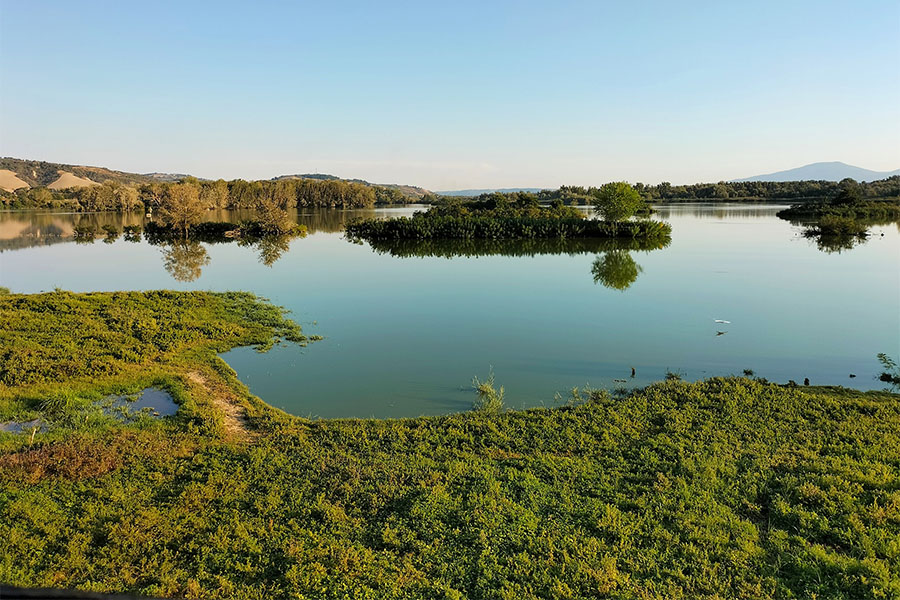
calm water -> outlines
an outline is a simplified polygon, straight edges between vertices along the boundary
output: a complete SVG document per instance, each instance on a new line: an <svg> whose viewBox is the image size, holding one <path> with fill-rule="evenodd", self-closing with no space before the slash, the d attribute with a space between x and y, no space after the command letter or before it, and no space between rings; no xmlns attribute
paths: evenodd
<svg viewBox="0 0 900 600"><path fill-rule="evenodd" d="M640 251L593 243L470 244L461 246L407 244L374 250L367 244L353 244L342 238L341 225L350 216L409 214L412 208L359 211L321 211L296 215L312 232L282 248L241 247L232 243L170 248L123 240L74 243L71 236L76 223L141 223L142 216L0 213L0 284L16 292L35 292L58 287L75 291L149 289L250 290L290 309L307 333L326 337L306 348L280 347L264 354L241 348L222 355L254 392L275 406L303 416L410 416L466 410L472 405L471 379L493 370L512 407L554 404L554 393L589 384L596 387L643 386L675 371L690 379L754 370L757 375L779 382L809 378L813 384L839 384L866 389L881 388L876 352L900 355L900 232L896 225L875 226L868 242L840 253L827 253L799 234L799 228L773 216L780 207L721 204L662 207L657 215L673 224L672 243L668 248ZM235 215L210 215L211 219L239 218Z"/></svg>

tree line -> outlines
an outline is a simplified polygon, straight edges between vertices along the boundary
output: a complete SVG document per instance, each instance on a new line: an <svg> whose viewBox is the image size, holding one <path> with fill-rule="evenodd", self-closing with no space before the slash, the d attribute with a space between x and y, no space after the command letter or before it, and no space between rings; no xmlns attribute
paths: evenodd
<svg viewBox="0 0 900 600"><path fill-rule="evenodd" d="M858 186L862 198L880 198L900 196L900 176L893 176L883 180L858 183L852 180L845 180L841 182L823 181L799 181L777 182L757 181L705 183L674 186L665 181L657 185L637 183L632 186L648 201L720 200L774 199L819 200L836 197L849 181ZM597 188L576 186L563 186L556 190L543 190L536 195L541 202L547 202L558 198L569 204L592 204Z"/></svg>
<svg viewBox="0 0 900 600"><path fill-rule="evenodd" d="M190 188L189 194L195 194L205 209L226 209L255 208L262 202L273 203L282 208L301 208L326 207L349 208L371 207L376 204L403 203L409 201L398 190L339 180L283 179L275 181L216 180L206 181L188 177L177 183L155 182L135 186L113 181L94 186L55 191L44 187L36 187L0 193L0 205L4 208L63 208L78 211L113 211L152 210L159 207L163 199L178 186Z"/></svg>

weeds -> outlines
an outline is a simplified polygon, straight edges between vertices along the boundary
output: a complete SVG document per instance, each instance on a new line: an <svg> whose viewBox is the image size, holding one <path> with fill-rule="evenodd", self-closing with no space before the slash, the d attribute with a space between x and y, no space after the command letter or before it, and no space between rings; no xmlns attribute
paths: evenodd
<svg viewBox="0 0 900 600"><path fill-rule="evenodd" d="M500 414L504 409L504 398L505 392L502 386L498 389L495 388L495 380L493 370L491 370L487 379L482 382L477 376L473 377L472 385L477 394L477 398L473 404L473 409L479 412L487 414Z"/></svg>

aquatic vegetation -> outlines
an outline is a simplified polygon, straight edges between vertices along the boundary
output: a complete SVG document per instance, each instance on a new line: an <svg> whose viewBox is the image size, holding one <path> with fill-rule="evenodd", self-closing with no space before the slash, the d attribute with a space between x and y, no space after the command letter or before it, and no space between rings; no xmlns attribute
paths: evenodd
<svg viewBox="0 0 900 600"><path fill-rule="evenodd" d="M477 394L477 398L473 406L474 410L490 414L499 414L504 408L504 403L505 391L503 387L496 388L493 370L492 369L488 377L485 381L480 381L477 376L472 379L472 386Z"/></svg>
<svg viewBox="0 0 900 600"><path fill-rule="evenodd" d="M879 380L889 384L892 389L900 388L900 365L885 353L879 353L877 356L878 361L881 363L884 370L879 376Z"/></svg>
<svg viewBox="0 0 900 600"><path fill-rule="evenodd" d="M868 226L851 217L829 214L820 218L815 224L808 227L802 232L805 237L815 239L820 250L827 252L838 252L851 249L864 241L868 235Z"/></svg>
<svg viewBox="0 0 900 600"><path fill-rule="evenodd" d="M865 237L868 229L865 225L850 217L834 215L825 215L815 225L809 228L805 234L811 236L819 235L832 236L850 236Z"/></svg>
<svg viewBox="0 0 900 600"><path fill-rule="evenodd" d="M376 219L358 219L347 223L344 230L352 241L423 240L435 239L492 240L548 238L622 238L669 239L672 228L666 223L648 220L609 222L586 219L584 213L557 200L549 205L540 205L533 194L504 194L496 193L482 196L475 200L448 200L435 205L427 211L416 212L412 217L402 217L384 220Z"/></svg>
<svg viewBox="0 0 900 600"><path fill-rule="evenodd" d="M0 320L5 324L0 333L0 386L13 387L42 383L54 383L70 379L105 377L138 370L156 362L166 361L183 352L204 348L221 352L234 346L251 344L266 349L278 338L299 342L307 341L298 325L285 318L283 310L265 303L250 293L215 293L159 291L76 294L64 291L30 295L10 294L0 296ZM59 388L56 393L62 395L65 389Z"/></svg>
<svg viewBox="0 0 900 600"><path fill-rule="evenodd" d="M270 344L274 335L301 336L279 310L248 294L167 293L55 294L0 296L1 352L19 367L0 376L0 417L41 416L34 402L51 388L68 387L79 395L136 392L157 378L181 405L175 418L128 423L70 421L66 427L37 434L30 446L27 435L0 433L0 581L13 585L67 587L168 597L293 598L578 598L604 596L627 598L888 598L900 595L900 553L900 397L886 393L810 387L789 388L744 378L717 378L695 383L669 381L614 397L602 391L581 391L569 406L521 411L479 411L418 419L313 421L288 415L254 398L215 353L238 343ZM226 395L242 403L251 437L228 441L216 402Z"/></svg>
<svg viewBox="0 0 900 600"><path fill-rule="evenodd" d="M587 219L551 218L458 216L428 216L424 213L416 213L412 218L403 217L385 220L360 220L348 222L344 229L350 239L376 240L435 239L489 239L598 237L619 238L668 238L671 234L671 227L665 223L654 221L630 221L615 223Z"/></svg>

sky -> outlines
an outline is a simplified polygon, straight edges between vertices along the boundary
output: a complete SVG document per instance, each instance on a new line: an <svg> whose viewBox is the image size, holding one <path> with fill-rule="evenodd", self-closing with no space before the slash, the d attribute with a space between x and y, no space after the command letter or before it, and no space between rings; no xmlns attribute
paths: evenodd
<svg viewBox="0 0 900 600"><path fill-rule="evenodd" d="M841 161L882 172L900 167L900 1L656 2L545 1L415 2L363 1L295 2L67 2L0 0L0 155L141 172L177 172L208 178L268 178L283 174L317 172L384 183L406 183L433 189L594 185L609 181L692 183L745 177L823 161Z"/></svg>

